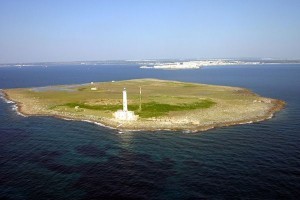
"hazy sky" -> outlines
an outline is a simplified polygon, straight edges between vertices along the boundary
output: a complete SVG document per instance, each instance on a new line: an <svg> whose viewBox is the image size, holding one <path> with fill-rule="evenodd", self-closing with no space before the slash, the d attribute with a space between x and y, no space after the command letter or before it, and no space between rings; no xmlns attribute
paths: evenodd
<svg viewBox="0 0 300 200"><path fill-rule="evenodd" d="M259 57L266 58L277 58L300 59L300 0L202 0L135 0L83 0L79 1L73 0L0 0L0 63L17 62L62 61L93 60L120 59L205 58Z"/></svg>

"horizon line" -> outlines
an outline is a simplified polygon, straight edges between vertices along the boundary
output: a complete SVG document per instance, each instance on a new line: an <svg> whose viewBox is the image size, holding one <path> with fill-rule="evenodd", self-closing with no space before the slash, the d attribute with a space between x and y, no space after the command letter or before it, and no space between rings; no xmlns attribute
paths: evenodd
<svg viewBox="0 0 300 200"><path fill-rule="evenodd" d="M61 61L38 61L26 62L28 61L22 62L10 62L0 63L0 65L4 65L21 64L32 64L61 63L78 63L80 62L86 64L83 62L121 62L119 61L126 62L140 62L144 61L148 62L155 61L189 61L216 60L251 60L272 61L300 61L300 58L295 59L287 58L269 58L249 57L238 57L236 58L160 58L154 59L156 58L134 59L109 59L89 60L81 60Z"/></svg>

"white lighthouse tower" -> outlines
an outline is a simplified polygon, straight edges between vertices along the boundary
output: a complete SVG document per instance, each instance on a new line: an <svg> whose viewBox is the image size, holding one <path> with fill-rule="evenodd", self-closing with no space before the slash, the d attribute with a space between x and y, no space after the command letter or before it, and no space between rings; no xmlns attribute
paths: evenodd
<svg viewBox="0 0 300 200"><path fill-rule="evenodd" d="M123 110L124 112L128 111L127 104L127 93L126 88L124 88L123 93Z"/></svg>
<svg viewBox="0 0 300 200"><path fill-rule="evenodd" d="M136 115L135 116L134 111L128 111L127 100L127 92L125 87L123 90L123 110L119 110L117 111L113 114L116 119L119 120L128 120L126 121L132 120L136 120L138 119L138 115Z"/></svg>

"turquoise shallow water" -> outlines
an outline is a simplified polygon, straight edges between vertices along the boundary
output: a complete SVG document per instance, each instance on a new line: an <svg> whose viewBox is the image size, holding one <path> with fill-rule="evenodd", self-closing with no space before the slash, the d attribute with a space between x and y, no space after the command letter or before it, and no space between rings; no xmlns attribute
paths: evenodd
<svg viewBox="0 0 300 200"><path fill-rule="evenodd" d="M0 88L31 87L62 84L117 80L146 77L246 87L261 95L281 99L287 101L287 107L270 120L257 123L221 128L199 133L191 133L164 131L150 132L130 132L121 134L116 131L85 122L67 121L50 117L21 117L12 109L13 105L0 99L0 199L284 199L298 199L300 194L300 108L299 104L300 100L300 65L280 65L221 67L206 68L198 70L172 71L140 70L137 66L121 66L84 67L80 66L56 66L45 68L40 67L18 68L0 68Z"/></svg>

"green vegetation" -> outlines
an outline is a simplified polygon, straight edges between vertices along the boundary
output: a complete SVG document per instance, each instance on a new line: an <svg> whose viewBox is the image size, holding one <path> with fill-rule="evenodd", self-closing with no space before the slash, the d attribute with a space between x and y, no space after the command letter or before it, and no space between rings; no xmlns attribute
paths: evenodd
<svg viewBox="0 0 300 200"><path fill-rule="evenodd" d="M77 91L82 91L87 90L87 88L82 87L77 89L79 90Z"/></svg>
<svg viewBox="0 0 300 200"><path fill-rule="evenodd" d="M184 84L183 87L197 87L197 85L193 84L186 83L188 84Z"/></svg>
<svg viewBox="0 0 300 200"><path fill-rule="evenodd" d="M140 112L138 112L137 108L132 108L132 110L136 110L140 117L145 118L154 117L158 117L166 114L172 111L184 111L188 110L201 109L208 108L215 104L216 103L210 100L202 100L200 101L188 104L180 104L176 105L168 104L164 104L155 102L151 102L142 104L142 111Z"/></svg>
<svg viewBox="0 0 300 200"><path fill-rule="evenodd" d="M142 104L142 109L141 111L137 110L139 109L139 105L137 104L130 105L129 104L128 109L136 112L140 117L144 118L157 117L165 115L172 111L184 111L198 109L203 109L208 108L214 105L216 103L211 100L207 99L203 100L200 100L200 101L187 104L187 103L176 104L176 105L162 103L158 103L154 101ZM114 112L120 109L122 109L122 105L90 105L83 103L67 103L59 106L65 106L70 108L74 108L78 106L80 109L99 110L105 111L108 110L112 112Z"/></svg>

